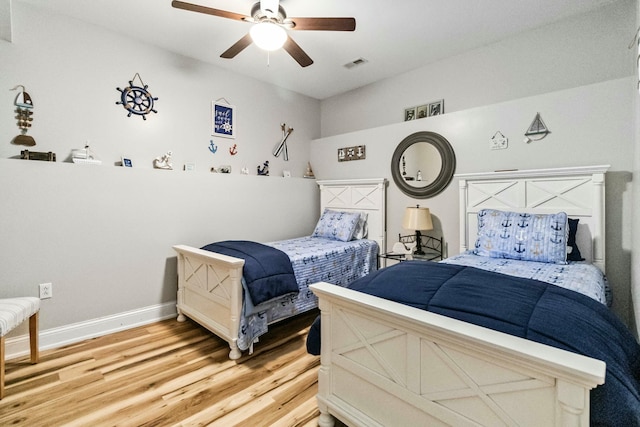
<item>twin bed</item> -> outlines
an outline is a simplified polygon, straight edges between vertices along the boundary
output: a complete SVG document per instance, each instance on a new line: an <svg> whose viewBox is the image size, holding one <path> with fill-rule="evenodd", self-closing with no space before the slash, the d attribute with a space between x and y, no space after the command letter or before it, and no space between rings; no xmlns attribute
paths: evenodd
<svg viewBox="0 0 640 427"><path fill-rule="evenodd" d="M252 351L253 345L268 329L269 324L315 308L318 304L317 298L309 289L310 284L322 281L329 282L343 286L377 269L377 255L380 248L386 248L386 179L359 179L319 181L321 217L312 235L264 244L286 253L290 258L298 288L297 292L287 294L254 305L243 279L245 260L231 251L224 253L181 245L174 246L178 263L178 286L177 299L178 321L184 321L188 316L230 344L230 359L239 359L245 350ZM353 216L358 216L360 220L355 235L344 237L339 233L344 230L334 227L340 222L345 223ZM331 212L339 212L341 217L334 216Z"/></svg>
<svg viewBox="0 0 640 427"><path fill-rule="evenodd" d="M311 329L307 343L311 353L320 353L318 404L321 413L319 426L333 426L335 416L350 426L437 425L522 425L533 426L640 425L640 348L632 335L607 308L607 285L605 277L605 166L458 175L460 194L460 254L441 263L410 261L380 270L343 288L320 282L310 287L320 300L321 317ZM572 244L571 257L585 260L565 263L568 242ZM577 267L577 281L564 273Z"/></svg>

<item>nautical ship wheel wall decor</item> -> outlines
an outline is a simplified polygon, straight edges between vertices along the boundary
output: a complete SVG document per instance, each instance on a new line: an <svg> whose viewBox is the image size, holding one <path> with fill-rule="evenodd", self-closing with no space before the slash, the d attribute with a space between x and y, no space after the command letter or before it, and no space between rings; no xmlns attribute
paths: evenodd
<svg viewBox="0 0 640 427"><path fill-rule="evenodd" d="M123 89L119 88L115 88L122 93L120 100L115 103L121 105L129 112L127 117L131 117L132 114L139 115L146 121L146 115L151 112L158 113L154 108L154 102L158 100L158 98L152 96L148 89L148 85L144 85L140 76L137 72L129 82L129 86ZM140 82L141 86L134 86L134 81L137 77Z"/></svg>

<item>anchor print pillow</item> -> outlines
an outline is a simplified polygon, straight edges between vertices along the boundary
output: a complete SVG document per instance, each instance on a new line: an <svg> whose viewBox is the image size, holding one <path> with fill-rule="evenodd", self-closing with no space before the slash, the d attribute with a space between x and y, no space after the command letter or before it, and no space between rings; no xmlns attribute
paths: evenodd
<svg viewBox="0 0 640 427"><path fill-rule="evenodd" d="M567 214L563 212L552 214L538 214L511 212L489 209L484 209L478 212L478 234L473 252L477 255L495 258L504 258L549 263L566 264L567 254L568 224Z"/></svg>
<svg viewBox="0 0 640 427"><path fill-rule="evenodd" d="M352 238L360 220L361 215L357 212L348 212L334 211L329 209L325 209L318 222L312 235L312 237L322 237L342 241L348 241Z"/></svg>

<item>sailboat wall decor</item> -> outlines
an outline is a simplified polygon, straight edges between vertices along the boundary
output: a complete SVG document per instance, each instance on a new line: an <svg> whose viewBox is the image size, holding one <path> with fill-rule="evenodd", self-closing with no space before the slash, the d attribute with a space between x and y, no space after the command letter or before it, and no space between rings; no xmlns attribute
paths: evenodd
<svg viewBox="0 0 640 427"><path fill-rule="evenodd" d="M528 129L525 133L525 142L529 143L533 141L538 141L542 139L547 136L550 132L541 117L539 111L535 117Z"/></svg>

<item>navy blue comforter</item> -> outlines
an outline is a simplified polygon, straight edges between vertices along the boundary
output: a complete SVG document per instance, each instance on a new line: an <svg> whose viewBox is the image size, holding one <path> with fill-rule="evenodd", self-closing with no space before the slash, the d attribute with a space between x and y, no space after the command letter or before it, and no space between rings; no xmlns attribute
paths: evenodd
<svg viewBox="0 0 640 427"><path fill-rule="evenodd" d="M290 259L288 255L278 249L252 241L221 241L204 246L201 249L219 253L230 256L244 259L243 276L253 305L257 305L272 299L291 293L297 293L299 290Z"/></svg>
<svg viewBox="0 0 640 427"><path fill-rule="evenodd" d="M607 307L581 294L539 281L514 277L464 266L417 261L408 261L380 270L349 284L352 289L457 319L602 360L607 364L605 383L591 391L591 426L640 426L640 347L632 334ZM320 325L318 317L307 338L307 350L312 354L320 353L319 334Z"/></svg>

